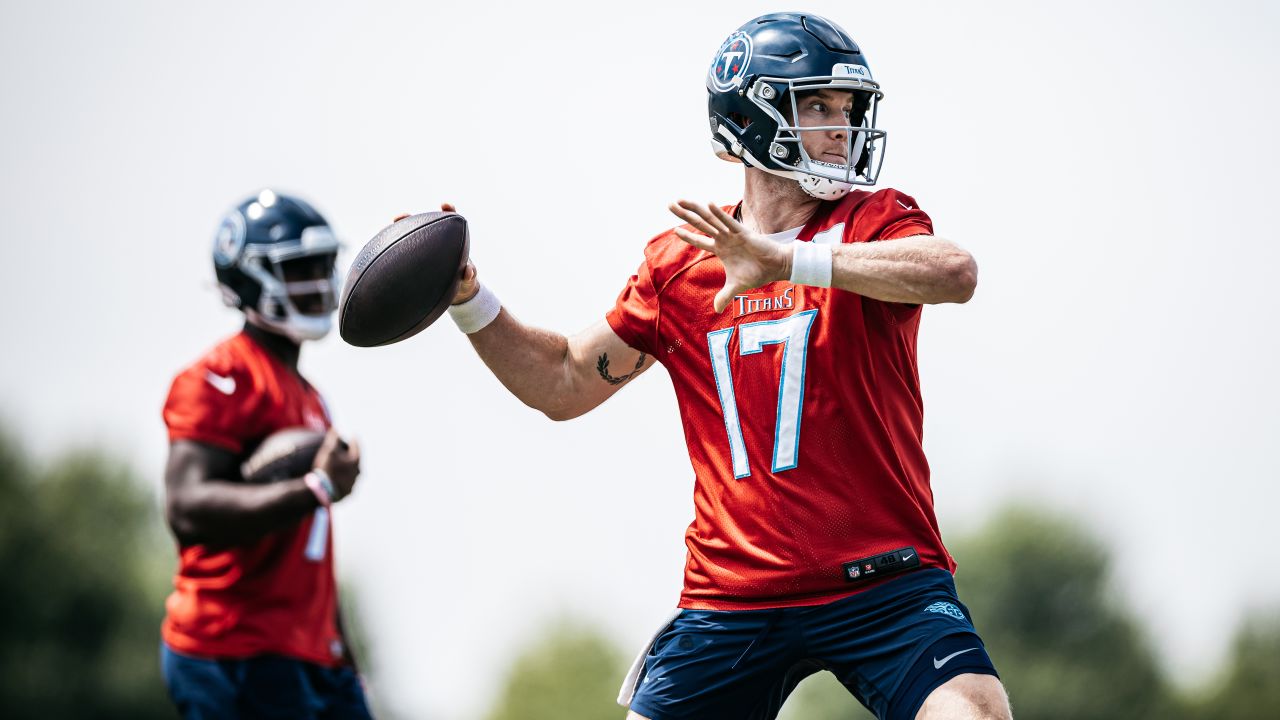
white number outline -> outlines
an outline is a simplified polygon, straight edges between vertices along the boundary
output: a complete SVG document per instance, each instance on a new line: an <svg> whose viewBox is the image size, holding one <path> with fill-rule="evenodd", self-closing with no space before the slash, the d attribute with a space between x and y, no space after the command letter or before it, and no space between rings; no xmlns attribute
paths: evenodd
<svg viewBox="0 0 1280 720"><path fill-rule="evenodd" d="M796 468L798 460L808 342L817 309L811 309L777 320L760 321L710 332L707 336L713 371L726 428L735 480L752 475L737 405L729 354L729 345L735 329L740 330L739 354L743 356L761 353L765 345L783 344L783 360L778 382L778 399L771 467L774 473ZM794 413L791 407L790 398L794 398Z"/></svg>
<svg viewBox="0 0 1280 720"><path fill-rule="evenodd" d="M309 533L307 542L304 548L304 557L311 562L322 562L326 556L328 543L329 511L326 507L317 507L313 514L313 521Z"/></svg>

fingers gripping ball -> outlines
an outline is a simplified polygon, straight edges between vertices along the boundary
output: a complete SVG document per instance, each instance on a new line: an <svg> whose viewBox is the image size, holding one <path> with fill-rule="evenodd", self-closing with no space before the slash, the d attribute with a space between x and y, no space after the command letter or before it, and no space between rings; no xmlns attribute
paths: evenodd
<svg viewBox="0 0 1280 720"><path fill-rule="evenodd" d="M347 276L339 312L339 333L348 344L361 347L387 345L407 339L429 326L446 311L455 293L469 256L469 235L466 220L454 212L429 212L400 219L377 234L358 254Z"/></svg>
<svg viewBox="0 0 1280 720"><path fill-rule="evenodd" d="M288 428L275 432L264 439L241 466L241 476L245 481L253 483L265 483L301 477L313 467L314 460L325 437L325 433L307 428Z"/></svg>

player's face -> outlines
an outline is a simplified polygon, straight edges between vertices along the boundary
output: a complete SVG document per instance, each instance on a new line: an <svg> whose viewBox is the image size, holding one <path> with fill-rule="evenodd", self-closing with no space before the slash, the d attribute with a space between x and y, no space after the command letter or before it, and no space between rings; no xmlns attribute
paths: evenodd
<svg viewBox="0 0 1280 720"><path fill-rule="evenodd" d="M796 123L799 127L844 126L850 125L855 103L854 93L850 91L823 89L811 92L797 94L796 102L797 118ZM804 149L812 159L827 163L843 165L847 162L848 142L848 131L842 129L800 133Z"/></svg>
<svg viewBox="0 0 1280 720"><path fill-rule="evenodd" d="M287 284L298 283L311 283L328 280L333 271L335 259L333 254L325 254L285 261L281 263L281 271ZM323 314L326 310L326 298L321 292L308 292L306 293L290 294L290 299L299 313L312 315Z"/></svg>

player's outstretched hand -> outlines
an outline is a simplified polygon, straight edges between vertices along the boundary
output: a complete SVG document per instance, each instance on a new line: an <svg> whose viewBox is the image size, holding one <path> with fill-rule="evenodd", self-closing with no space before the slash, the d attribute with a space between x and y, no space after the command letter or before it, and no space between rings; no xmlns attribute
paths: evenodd
<svg viewBox="0 0 1280 720"><path fill-rule="evenodd" d="M714 308L717 313L722 312L737 294L789 276L790 270L790 250L786 245L771 241L748 229L715 204L702 205L684 200L669 205L670 211L699 231L701 235L679 227L674 231L684 241L694 247L717 255L725 267L726 280L724 286L714 298Z"/></svg>
<svg viewBox="0 0 1280 720"><path fill-rule="evenodd" d="M360 455L359 445L353 440L349 443L345 442L334 429L330 428L317 452L313 467L324 471L331 480L340 499L350 494L353 489L360 471L359 467Z"/></svg>

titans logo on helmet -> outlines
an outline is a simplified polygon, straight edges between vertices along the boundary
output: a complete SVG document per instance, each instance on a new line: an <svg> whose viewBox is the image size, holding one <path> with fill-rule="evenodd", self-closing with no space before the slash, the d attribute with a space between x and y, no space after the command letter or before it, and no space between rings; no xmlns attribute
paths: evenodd
<svg viewBox="0 0 1280 720"><path fill-rule="evenodd" d="M219 267L228 267L232 265L238 260L246 241L246 226L243 217L237 212L227 213L223 219L215 235L214 242L214 256L215 264Z"/></svg>
<svg viewBox="0 0 1280 720"><path fill-rule="evenodd" d="M751 58L751 38L743 32L736 32L723 42L709 71L711 84L719 91L724 92L740 87Z"/></svg>

